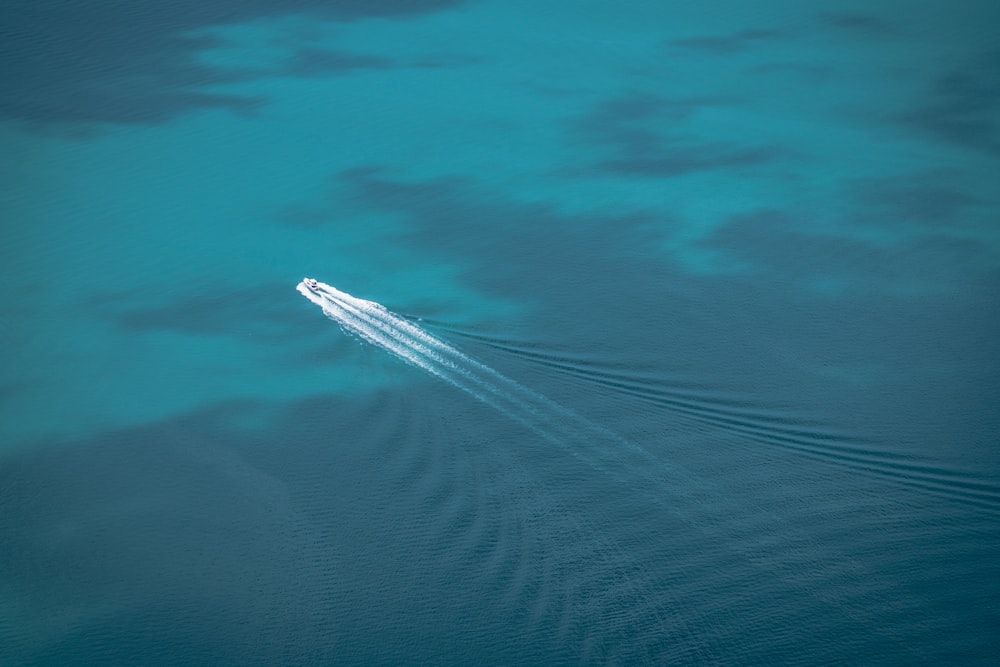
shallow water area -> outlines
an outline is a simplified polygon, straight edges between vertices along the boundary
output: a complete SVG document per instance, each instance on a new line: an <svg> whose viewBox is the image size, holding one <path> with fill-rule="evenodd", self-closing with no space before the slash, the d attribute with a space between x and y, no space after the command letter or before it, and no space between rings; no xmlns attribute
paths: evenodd
<svg viewBox="0 0 1000 667"><path fill-rule="evenodd" d="M994 3L824 3L665 7L660 3L462 1L149 3L126 9L45 1L0 8L6 65L0 73L0 303L0 663L22 665L631 664L991 664L999 649L1000 477L996 290L1000 273L996 178L1000 164Z"/></svg>

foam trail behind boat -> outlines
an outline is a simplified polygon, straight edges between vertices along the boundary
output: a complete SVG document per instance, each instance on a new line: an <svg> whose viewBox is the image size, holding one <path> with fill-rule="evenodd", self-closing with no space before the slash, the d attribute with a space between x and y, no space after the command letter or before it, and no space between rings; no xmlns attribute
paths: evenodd
<svg viewBox="0 0 1000 667"><path fill-rule="evenodd" d="M463 391L523 425L593 468L625 482L622 487L634 492L636 480L654 481L645 451L540 394L529 389L473 358L377 303L355 297L326 284L308 278L297 284L297 290L349 333L388 352ZM649 582L653 576L617 545L605 543L597 530L580 517L559 507L556 502L544 494L532 504L536 512L550 512L554 522L565 521L575 537L569 544L585 539L593 546L587 550L584 562L576 562L577 552L571 551L571 560L563 564L566 569L580 572L589 567L594 568L590 580L607 582L606 602L609 606L608 615L621 614L626 601L632 601L638 625L646 623L655 628L676 628L690 638L696 636L685 619L667 607L640 582ZM592 610L598 595L591 589L586 600L578 603ZM648 658L639 662L653 664L659 661ZM641 654L646 648L640 645L637 649Z"/></svg>
<svg viewBox="0 0 1000 667"><path fill-rule="evenodd" d="M606 451L601 454L572 445L582 443L595 443L595 437L606 443L611 441L634 452L641 449L474 359L376 302L360 299L324 283L305 278L296 288L301 294L320 307L327 316L337 322L344 330L388 351L396 356L465 392L532 430L548 440L568 449L572 454L594 466L607 471Z"/></svg>

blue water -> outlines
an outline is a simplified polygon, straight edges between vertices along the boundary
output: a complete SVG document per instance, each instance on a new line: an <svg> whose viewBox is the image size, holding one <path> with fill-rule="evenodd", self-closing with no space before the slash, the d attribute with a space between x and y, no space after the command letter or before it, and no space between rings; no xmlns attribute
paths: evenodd
<svg viewBox="0 0 1000 667"><path fill-rule="evenodd" d="M1000 308L1000 67L996 2L709 3L427 0L86 3L37 0L0 6L0 541L0 665L652 664L995 664L1000 654ZM304 275L381 304L524 390L534 410L521 420L344 331L294 290Z"/></svg>

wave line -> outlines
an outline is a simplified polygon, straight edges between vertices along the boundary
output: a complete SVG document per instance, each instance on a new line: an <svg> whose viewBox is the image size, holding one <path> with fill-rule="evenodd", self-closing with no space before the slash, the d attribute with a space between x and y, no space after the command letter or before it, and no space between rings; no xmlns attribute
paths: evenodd
<svg viewBox="0 0 1000 667"><path fill-rule="evenodd" d="M601 462L577 449L567 447L569 442L601 437L634 452L642 452L640 447L590 422L581 416L474 359L411 322L393 313L378 303L358 298L324 283L305 278L296 289L342 327L345 331L383 349L474 397L553 443L568 449L576 457L599 469L610 472Z"/></svg>

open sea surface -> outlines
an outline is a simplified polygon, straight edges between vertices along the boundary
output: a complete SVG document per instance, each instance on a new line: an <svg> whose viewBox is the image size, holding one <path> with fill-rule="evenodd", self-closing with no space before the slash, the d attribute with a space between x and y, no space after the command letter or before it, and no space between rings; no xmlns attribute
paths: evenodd
<svg viewBox="0 0 1000 667"><path fill-rule="evenodd" d="M989 665L1000 659L1000 3L970 0L665 3L648 0L157 0L129 3L6 0L0 10L0 665L130 665ZM309 276L351 295L335 301L295 290Z"/></svg>

